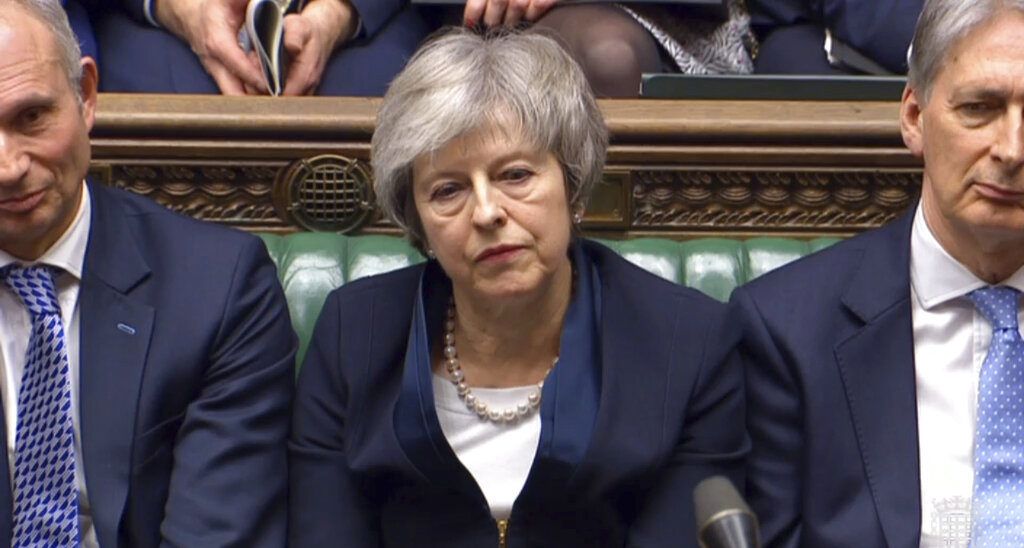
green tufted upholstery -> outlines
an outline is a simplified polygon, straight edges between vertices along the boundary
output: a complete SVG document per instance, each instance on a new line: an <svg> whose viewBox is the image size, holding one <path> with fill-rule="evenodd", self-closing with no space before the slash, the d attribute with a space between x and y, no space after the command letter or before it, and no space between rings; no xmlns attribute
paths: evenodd
<svg viewBox="0 0 1024 548"><path fill-rule="evenodd" d="M345 236L332 233L299 233L285 236L261 234L276 265L288 300L293 323L300 340L299 364L304 356L309 338L320 310L330 290L355 279L396 269L422 261L423 257L403 239L389 236ZM601 240L606 244L634 263L666 279L696 288L717 299L724 301L735 287L783 264L832 244L836 239L821 239L809 241L774 238L756 238L743 241L730 239L708 238L680 242L666 239L645 238L628 240Z"/></svg>

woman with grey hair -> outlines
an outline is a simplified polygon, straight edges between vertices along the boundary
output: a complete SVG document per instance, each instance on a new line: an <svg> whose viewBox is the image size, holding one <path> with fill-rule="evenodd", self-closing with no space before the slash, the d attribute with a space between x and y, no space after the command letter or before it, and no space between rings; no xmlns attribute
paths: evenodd
<svg viewBox="0 0 1024 548"><path fill-rule="evenodd" d="M591 189L601 176L607 138L600 112L581 70L554 40L537 34L480 35L456 30L427 43L393 82L381 106L372 146L377 196L382 209L429 258L427 263L346 284L327 298L298 382L291 445L291 546L683 546L696 544L691 489L704 477L723 473L738 483L746 449L740 376L722 339L723 306L709 298L646 273L602 245L579 237L577 228Z"/></svg>

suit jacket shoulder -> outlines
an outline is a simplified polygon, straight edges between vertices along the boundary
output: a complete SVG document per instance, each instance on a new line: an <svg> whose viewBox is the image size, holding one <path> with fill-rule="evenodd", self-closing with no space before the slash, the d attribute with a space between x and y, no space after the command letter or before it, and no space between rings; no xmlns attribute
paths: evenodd
<svg viewBox="0 0 1024 548"><path fill-rule="evenodd" d="M881 312L877 308L886 306L909 294L909 239L914 209L886 226L866 232L771 271L737 289L732 298L751 299L768 321L775 315L785 316L785 321L801 318L817 320L842 314L840 305L866 318ZM801 329L825 327L806 321Z"/></svg>
<svg viewBox="0 0 1024 548"><path fill-rule="evenodd" d="M154 230L154 234L160 234L171 239L186 239L196 237L204 240L211 239L215 245L230 244L238 244L248 241L259 241L256 236L239 230L200 220L174 212L148 198L118 189L96 185L91 186L94 196L118 204L127 218L150 227Z"/></svg>

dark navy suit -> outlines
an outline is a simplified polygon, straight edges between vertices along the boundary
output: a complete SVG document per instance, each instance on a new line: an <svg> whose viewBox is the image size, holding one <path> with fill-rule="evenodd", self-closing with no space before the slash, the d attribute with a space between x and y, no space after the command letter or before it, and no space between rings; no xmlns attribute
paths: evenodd
<svg viewBox="0 0 1024 548"><path fill-rule="evenodd" d="M72 29L79 43L81 50L83 56L88 56L96 59L98 54L96 42L91 22L85 7L77 0L62 0L61 4L64 8L69 20Z"/></svg>
<svg viewBox="0 0 1024 548"><path fill-rule="evenodd" d="M913 215L911 211L899 220L764 275L734 292L730 310L733 323L742 328L741 354L747 366L748 426L753 443L748 468L748 500L760 518L767 546L806 547L919 547L921 513L914 354L909 271L910 238Z"/></svg>
<svg viewBox="0 0 1024 548"><path fill-rule="evenodd" d="M724 307L710 298L644 272L601 245L584 241L575 250L577 272L592 266L600 278L598 339L584 335L577 344L594 350L591 358L565 370L562 359L545 382L541 410L541 440L527 480L511 511L508 547L696 546L691 491L700 478L723 473L739 483L748 442L743 426L742 375L723 329ZM482 492L444 439L433 404L429 360L411 367L409 355L428 333L414 329L414 315L443 319L447 299L445 291L427 281L442 275L435 261L351 283L331 293L323 308L297 388L290 453L290 540L296 548L343 545L351 547L410 546L478 547L498 544L497 530ZM433 299L421 309L417 303L421 278ZM564 358L568 331L576 329L571 306L562 335Z"/></svg>
<svg viewBox="0 0 1024 548"><path fill-rule="evenodd" d="M206 72L188 45L165 30L148 24L144 14L144 0L90 0L101 3L94 9L99 48L104 61L100 66L100 91L121 92L191 93L215 94L220 93L216 83ZM408 5L406 0L351 0L361 20L360 32L354 40L339 47L326 65L316 94L335 96L382 96L391 80L402 68L420 43L436 25L418 9Z"/></svg>
<svg viewBox="0 0 1024 548"><path fill-rule="evenodd" d="M846 72L829 66L824 49L826 27L832 32L834 37L893 73L902 74L907 72L906 56L924 0L750 0L749 5L751 10L752 24L760 40L759 52L755 62L755 72L764 73L828 74Z"/></svg>
<svg viewBox="0 0 1024 548"><path fill-rule="evenodd" d="M178 216L144 198L91 184L92 218L79 296L80 324L80 424L85 476L98 541L103 547L214 546L281 547L286 537L286 440L296 344L276 272L261 242L252 236ZM0 451L0 545L10 545L12 506L6 451Z"/></svg>

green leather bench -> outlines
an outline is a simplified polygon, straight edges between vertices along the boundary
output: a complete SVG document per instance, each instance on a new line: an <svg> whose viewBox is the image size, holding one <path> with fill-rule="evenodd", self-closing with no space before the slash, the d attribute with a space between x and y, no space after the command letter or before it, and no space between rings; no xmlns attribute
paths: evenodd
<svg viewBox="0 0 1024 548"><path fill-rule="evenodd" d="M289 305L292 320L300 341L298 360L301 365L312 329L328 293L333 289L352 280L400 268L425 259L403 239L390 236L347 236L331 233L306 233L283 236L261 234L276 265ZM832 244L837 239L827 238L808 241L776 238L757 238L746 240L711 238L684 241L650 238L626 240L601 240L630 261L666 279L695 288L724 302L735 287L783 264Z"/></svg>

